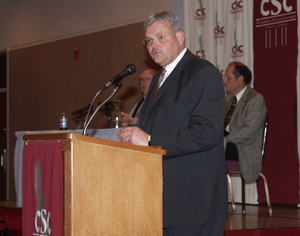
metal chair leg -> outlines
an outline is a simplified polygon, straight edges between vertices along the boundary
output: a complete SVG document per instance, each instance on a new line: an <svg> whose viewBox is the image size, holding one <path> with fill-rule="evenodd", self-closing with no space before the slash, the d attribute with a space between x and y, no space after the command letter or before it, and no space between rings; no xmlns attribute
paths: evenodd
<svg viewBox="0 0 300 236"><path fill-rule="evenodd" d="M270 198L269 191L268 187L267 180L264 174L261 173L259 174L260 176L263 180L265 189L266 199L268 207L270 217L272 214L272 210Z"/></svg>
<svg viewBox="0 0 300 236"><path fill-rule="evenodd" d="M232 186L231 179L229 174L227 174L227 177L230 194L231 198L231 200L232 209L235 213L236 209L234 198Z"/></svg>
<svg viewBox="0 0 300 236"><path fill-rule="evenodd" d="M242 213L245 214L245 181L241 175L242 183Z"/></svg>

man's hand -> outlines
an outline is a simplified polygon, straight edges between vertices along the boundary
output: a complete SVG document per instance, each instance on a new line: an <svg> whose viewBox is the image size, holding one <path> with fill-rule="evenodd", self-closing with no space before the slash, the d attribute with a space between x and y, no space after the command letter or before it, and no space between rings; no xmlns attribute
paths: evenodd
<svg viewBox="0 0 300 236"><path fill-rule="evenodd" d="M130 115L121 111L122 121L122 123L128 123L128 124L132 122L134 119L134 118L130 116Z"/></svg>
<svg viewBox="0 0 300 236"><path fill-rule="evenodd" d="M121 142L129 143L137 145L146 146L148 146L148 138L149 134L148 134L139 128L137 127L126 127L118 132L118 137Z"/></svg>

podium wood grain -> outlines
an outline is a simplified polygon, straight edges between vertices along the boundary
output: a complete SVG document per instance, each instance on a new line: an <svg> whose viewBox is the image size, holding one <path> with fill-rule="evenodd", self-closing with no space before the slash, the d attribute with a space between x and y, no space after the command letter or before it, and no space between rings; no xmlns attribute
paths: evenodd
<svg viewBox="0 0 300 236"><path fill-rule="evenodd" d="M85 136L74 134L46 134L44 135L26 135L23 139L29 141L51 139L69 139L62 150L62 154L64 169L64 235L149 235L162 235L162 155L166 154L165 150L149 147L145 147Z"/></svg>

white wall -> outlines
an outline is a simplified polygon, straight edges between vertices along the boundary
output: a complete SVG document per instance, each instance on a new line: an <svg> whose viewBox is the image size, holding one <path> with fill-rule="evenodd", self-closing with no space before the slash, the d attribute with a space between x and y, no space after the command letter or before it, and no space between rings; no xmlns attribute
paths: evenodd
<svg viewBox="0 0 300 236"><path fill-rule="evenodd" d="M9 1L5 0L0 0L0 49L13 48L20 47L28 45L77 35L132 23L142 21L149 15L154 12L165 10L171 10L172 6L173 0L80 0L74 0L70 1L66 0L30 0L26 1L18 0ZM125 35L122 37L134 37L134 35Z"/></svg>

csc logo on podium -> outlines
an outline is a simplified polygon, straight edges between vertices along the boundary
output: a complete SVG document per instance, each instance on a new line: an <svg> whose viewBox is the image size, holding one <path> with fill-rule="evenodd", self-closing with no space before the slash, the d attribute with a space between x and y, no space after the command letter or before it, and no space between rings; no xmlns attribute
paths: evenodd
<svg viewBox="0 0 300 236"><path fill-rule="evenodd" d="M42 211L36 211L35 222L35 229L37 233L32 234L35 235L39 235L37 236L46 235L51 235L51 230L49 222L50 220L50 211L47 216L47 211L44 209L40 210ZM40 225L39 223L40 221Z"/></svg>

